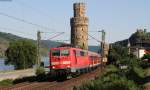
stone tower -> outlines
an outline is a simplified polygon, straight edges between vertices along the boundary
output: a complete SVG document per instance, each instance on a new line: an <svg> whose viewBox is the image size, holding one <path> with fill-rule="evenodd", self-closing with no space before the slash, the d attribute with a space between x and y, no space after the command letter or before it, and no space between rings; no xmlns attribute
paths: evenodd
<svg viewBox="0 0 150 90"><path fill-rule="evenodd" d="M78 46L83 49L87 49L86 50L88 49L88 17L85 16L85 3L74 3L73 7L74 9L74 16L75 17L71 18L70 22L71 26L71 44L74 46Z"/></svg>

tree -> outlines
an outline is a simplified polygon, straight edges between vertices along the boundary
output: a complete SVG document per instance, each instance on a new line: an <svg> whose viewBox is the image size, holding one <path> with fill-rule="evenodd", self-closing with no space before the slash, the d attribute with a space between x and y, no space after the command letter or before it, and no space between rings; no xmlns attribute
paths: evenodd
<svg viewBox="0 0 150 90"><path fill-rule="evenodd" d="M118 45L113 45L111 49L110 48L108 57L109 63L118 64L120 64L125 61L123 59L127 57L128 57L128 49L125 47Z"/></svg>
<svg viewBox="0 0 150 90"><path fill-rule="evenodd" d="M24 69L31 68L36 62L37 51L36 46L31 40L16 40L18 41L11 42L8 48L5 53L7 58L5 62L5 64L11 64L15 66L15 69Z"/></svg>

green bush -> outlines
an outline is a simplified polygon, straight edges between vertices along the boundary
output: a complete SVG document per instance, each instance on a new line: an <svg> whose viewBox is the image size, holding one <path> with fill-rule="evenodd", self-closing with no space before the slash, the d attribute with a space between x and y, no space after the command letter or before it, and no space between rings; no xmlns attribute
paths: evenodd
<svg viewBox="0 0 150 90"><path fill-rule="evenodd" d="M45 74L45 70L44 67L38 67L36 70L36 74L37 76L43 74Z"/></svg>
<svg viewBox="0 0 150 90"><path fill-rule="evenodd" d="M144 76L145 78L145 73L143 69L138 67L134 67L132 68L127 72L125 73L127 78L130 80L132 80L139 85L141 85L143 82Z"/></svg>
<svg viewBox="0 0 150 90"><path fill-rule="evenodd" d="M74 88L74 90L140 90L140 89L136 83L132 80L129 80L125 77L127 76L123 76L121 71L116 67L112 65L109 65L106 69L103 75L101 76L100 76L94 80L85 84L82 85L82 86Z"/></svg>
<svg viewBox="0 0 150 90"><path fill-rule="evenodd" d="M103 79L102 78L97 80L95 80L89 83L87 83L79 87L74 89L75 90L140 90L140 89L133 81L129 80L128 80L125 78L118 76L114 74L115 75L113 75L110 77L109 78L107 77Z"/></svg>
<svg viewBox="0 0 150 90"><path fill-rule="evenodd" d="M44 67L38 67L36 70L36 76L37 74L36 80L40 82L42 81L46 81L47 79L47 75L45 73Z"/></svg>
<svg viewBox="0 0 150 90"><path fill-rule="evenodd" d="M13 80L11 79L8 79L0 81L0 86L4 86L11 85L13 84Z"/></svg>

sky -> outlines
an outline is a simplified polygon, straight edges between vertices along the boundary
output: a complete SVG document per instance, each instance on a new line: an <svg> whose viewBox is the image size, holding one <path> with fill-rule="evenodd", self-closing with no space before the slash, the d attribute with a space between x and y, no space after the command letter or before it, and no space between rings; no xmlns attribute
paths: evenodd
<svg viewBox="0 0 150 90"><path fill-rule="evenodd" d="M132 33L136 32L137 28L142 28L140 29L146 28L149 33L150 31L150 0L0 0L0 31L2 32L13 33L13 34L28 38L35 39L36 39L36 32L39 30L43 32L42 35L42 39L49 39L55 41L60 40L70 40L70 18L73 17L73 3L78 2L85 2L86 4L86 16L89 17L89 31L98 31L104 29L106 32L106 42L112 43L113 42L120 40L127 39ZM89 32L89 34L93 36L97 39L101 39L101 33L95 32ZM99 43L95 40L89 37L89 45L98 45ZM58 34L60 33L58 32L66 32L60 36L53 38L52 37ZM40 26L48 28L49 29L42 28L38 26L36 26L29 23L41 25ZM11 17L10 16L16 17L15 18L15 19ZM24 20L28 23L22 22ZM17 19L21 19L20 21L16 20Z"/></svg>

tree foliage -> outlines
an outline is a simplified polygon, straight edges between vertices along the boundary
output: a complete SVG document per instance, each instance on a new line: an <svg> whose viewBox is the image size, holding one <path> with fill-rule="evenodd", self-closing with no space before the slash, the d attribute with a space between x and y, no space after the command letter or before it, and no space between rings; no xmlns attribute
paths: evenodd
<svg viewBox="0 0 150 90"><path fill-rule="evenodd" d="M8 48L5 53L7 58L5 62L5 64L11 64L15 66L15 69L25 69L30 68L35 64L36 60L37 50L35 45L32 41L28 40L16 40L18 41L11 42Z"/></svg>
<svg viewBox="0 0 150 90"><path fill-rule="evenodd" d="M113 46L109 52L108 59L110 64L114 64L106 67L105 71L102 76L100 76L94 80L74 89L75 90L144 90L143 86L142 88L141 86L143 82L144 76L144 71L141 66L142 65L141 60L137 59L134 55L128 53L128 48L118 45L113 45ZM127 68L125 69L121 69L120 66L127 66Z"/></svg>
<svg viewBox="0 0 150 90"><path fill-rule="evenodd" d="M82 85L82 86L75 88L73 89L76 90L140 90L140 87L132 80L128 80L128 78L126 78L118 68L113 65L108 65L106 69L102 76L97 77L96 79L90 82L86 82L88 83Z"/></svg>
<svg viewBox="0 0 150 90"><path fill-rule="evenodd" d="M143 55L142 59L146 59L150 60L150 54L144 54L144 57Z"/></svg>
<svg viewBox="0 0 150 90"><path fill-rule="evenodd" d="M131 54L129 54L128 49L128 48L118 45L112 45L114 46L110 49L109 53L108 58L110 64L113 64L117 66L121 64L122 65L127 65L131 67L131 68L136 66L139 67L140 67L141 63L141 59L140 61L135 55Z"/></svg>
<svg viewBox="0 0 150 90"><path fill-rule="evenodd" d="M127 59L128 55L128 49L125 47L123 47L119 45L112 45L114 46L110 49L108 57L109 63L111 63L112 65L112 63L116 65L119 64L123 63L125 60L123 59Z"/></svg>

